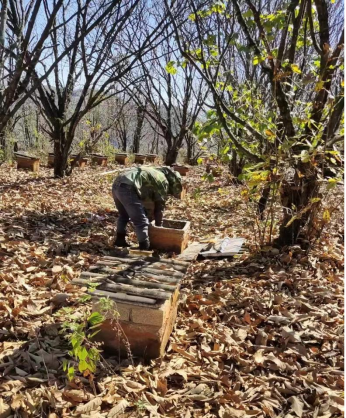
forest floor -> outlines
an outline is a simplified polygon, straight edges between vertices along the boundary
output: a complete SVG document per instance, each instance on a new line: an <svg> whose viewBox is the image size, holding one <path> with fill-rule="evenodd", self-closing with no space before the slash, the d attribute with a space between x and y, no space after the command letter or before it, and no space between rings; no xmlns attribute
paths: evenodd
<svg viewBox="0 0 346 418"><path fill-rule="evenodd" d="M81 290L71 284L71 280L112 249L116 219L116 213L110 192L114 174L102 176L103 168L90 168L75 171L72 176L64 179L52 179L52 170L42 168L38 175L1 166L0 174L0 417L138 417L286 417L342 417L344 403L343 356L344 341L343 336L343 191L336 189L327 203L335 209L320 239L308 253L297 246L277 251L267 246L259 250L254 210L241 193L246 188L232 184L224 177L212 183L202 182L200 168L195 169L188 178L190 191L186 201L170 200L166 213L167 218L189 219L192 224L192 240L224 235L246 237L248 250L238 258L220 261L214 260L195 262L190 269L183 286L177 321L164 356L146 365L136 359L133 365L128 358L121 362L114 356L99 364L92 386L82 375L69 382L63 369L63 360L71 360L68 343L60 331L61 323L88 309L88 303L80 303ZM67 299L55 295L64 293Z"/></svg>

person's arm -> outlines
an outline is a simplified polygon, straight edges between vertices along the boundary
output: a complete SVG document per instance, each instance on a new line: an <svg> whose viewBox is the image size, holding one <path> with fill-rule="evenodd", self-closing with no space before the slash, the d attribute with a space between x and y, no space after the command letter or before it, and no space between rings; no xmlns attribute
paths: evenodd
<svg viewBox="0 0 346 418"><path fill-rule="evenodd" d="M163 214L165 207L165 203L167 199L168 189L168 182L166 178L162 175L155 179L154 186L154 194L153 198L155 206L154 209L154 213L155 225L159 227L163 225Z"/></svg>

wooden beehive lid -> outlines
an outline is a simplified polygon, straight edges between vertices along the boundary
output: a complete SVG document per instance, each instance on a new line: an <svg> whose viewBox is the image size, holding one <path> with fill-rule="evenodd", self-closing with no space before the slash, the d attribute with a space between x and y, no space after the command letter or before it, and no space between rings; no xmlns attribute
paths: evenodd
<svg viewBox="0 0 346 418"><path fill-rule="evenodd" d="M108 158L104 155L96 153L93 153L89 155L92 157L101 158Z"/></svg>
<svg viewBox="0 0 346 418"><path fill-rule="evenodd" d="M189 170L190 168L188 166L184 165L177 165L173 166L174 169L178 169Z"/></svg>
<svg viewBox="0 0 346 418"><path fill-rule="evenodd" d="M69 158L71 159L75 159L80 155L78 154L70 154ZM81 161L87 161L88 159L89 158L85 156L81 156L79 157Z"/></svg>
<svg viewBox="0 0 346 418"><path fill-rule="evenodd" d="M35 160L39 160L39 157L35 156L32 155L24 151L19 151L21 152L15 152L15 157L18 158L30 159Z"/></svg>
<svg viewBox="0 0 346 418"><path fill-rule="evenodd" d="M98 297L109 297L118 302L135 304L154 307L161 305L163 301L170 299L174 292L180 287L180 283L190 263L178 260L166 259L161 259L150 257L133 256L122 253L117 256L107 256L102 258L94 265L90 267L88 271L82 272L79 278L73 280L73 283L80 286L87 286L91 282L98 283L97 289L89 294Z"/></svg>

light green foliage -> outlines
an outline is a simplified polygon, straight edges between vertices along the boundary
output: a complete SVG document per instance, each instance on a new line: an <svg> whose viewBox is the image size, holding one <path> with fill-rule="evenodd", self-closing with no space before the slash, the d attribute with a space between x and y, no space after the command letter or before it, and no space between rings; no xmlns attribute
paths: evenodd
<svg viewBox="0 0 346 418"><path fill-rule="evenodd" d="M167 72L168 73L174 75L177 73L177 69L175 65L177 63L174 61L170 61L166 64L165 68Z"/></svg>
<svg viewBox="0 0 346 418"><path fill-rule="evenodd" d="M65 308L60 311L60 315L64 315L65 319L62 325L62 333L64 333L71 346L70 354L74 361L69 362L65 361L63 367L70 381L73 379L77 370L86 377L91 376L96 372L98 362L100 361L100 351L96 343L94 343L93 338L100 330L100 327L106 318L117 319L118 315L114 302L109 299L101 298L98 305L100 312L96 311L92 312L88 310L82 315L76 315L75 311L71 308Z"/></svg>

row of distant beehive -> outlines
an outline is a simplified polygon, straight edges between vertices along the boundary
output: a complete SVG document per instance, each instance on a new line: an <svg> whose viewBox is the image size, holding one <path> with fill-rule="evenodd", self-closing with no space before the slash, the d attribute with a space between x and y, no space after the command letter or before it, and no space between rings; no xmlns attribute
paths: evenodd
<svg viewBox="0 0 346 418"><path fill-rule="evenodd" d="M17 168L22 168L29 169L35 172L39 172L40 159L36 157L30 156L24 153L16 153L15 156L16 156ZM146 162L150 163L154 163L158 162L158 156L155 154L135 154L135 158L134 162L137 164L143 164ZM102 155L96 154L91 154L90 156L92 163L102 166L107 166L108 161L108 157ZM122 165L126 165L128 162L128 155L125 153L119 153L115 155L115 162ZM182 176L186 176L189 170L187 166L175 164L173 167L175 171L179 172ZM83 157L78 159L77 166L81 168L85 167L89 160L89 158ZM49 152L48 159L48 167L54 167L54 154ZM71 162L78 157L76 155L70 155Z"/></svg>
<svg viewBox="0 0 346 418"><path fill-rule="evenodd" d="M17 168L31 169L34 172L38 172L40 164L40 159L36 157L31 156L24 153L16 153L15 156L17 164ZM150 154L146 155L140 154L135 154L135 163L142 164L147 161L147 162L156 163L158 156L155 154ZM93 164L96 164L102 166L107 166L108 161L108 157L102 155L96 154L92 154L89 156ZM117 162L124 165L128 163L128 158L127 154L115 154L115 162ZM81 168L85 167L89 160L89 158L83 157L77 161L77 166ZM50 153L48 156L48 167L54 167L54 154ZM71 163L78 155L71 155Z"/></svg>

